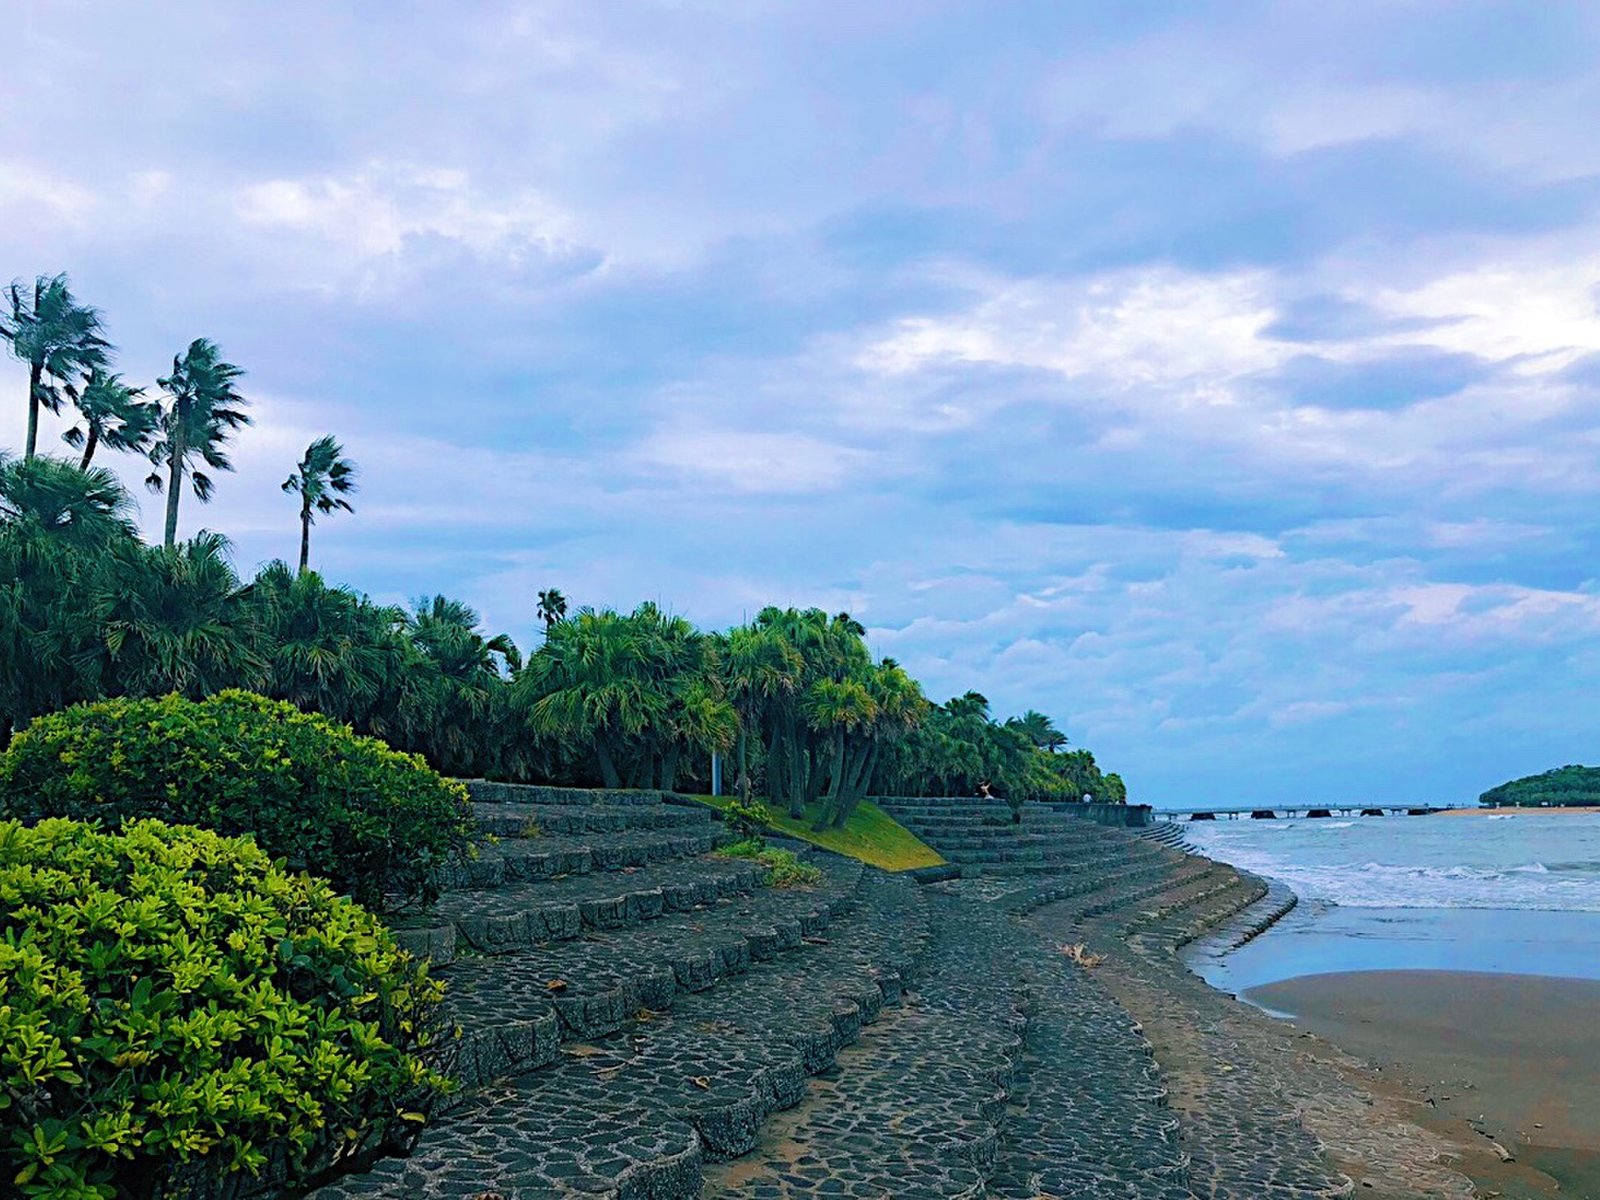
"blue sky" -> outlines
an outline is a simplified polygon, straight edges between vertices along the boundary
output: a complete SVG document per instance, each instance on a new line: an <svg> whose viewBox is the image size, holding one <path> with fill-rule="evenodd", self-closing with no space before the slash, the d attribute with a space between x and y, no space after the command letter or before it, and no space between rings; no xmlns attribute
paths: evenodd
<svg viewBox="0 0 1600 1200"><path fill-rule="evenodd" d="M474 602L492 625L531 641L533 593L556 584L578 603L625 607L653 598L705 625L728 625L769 602L848 609L939 698L977 687L1003 712L1040 706L1154 803L1379 798L1465 799L1511 775L1600 757L1600 516L1600 10L1564 3L856 3L44 4L0 0L9 51L0 84L0 276L68 270L80 295L105 309L126 374L152 380L191 337L209 335L246 369L256 420L209 509L186 502L182 526L226 531L244 568L295 552L294 505L276 489L312 436L335 432L364 469L357 514L318 527L312 552L325 573L389 600L440 589ZM21 444L23 376L0 369L0 445Z"/></svg>

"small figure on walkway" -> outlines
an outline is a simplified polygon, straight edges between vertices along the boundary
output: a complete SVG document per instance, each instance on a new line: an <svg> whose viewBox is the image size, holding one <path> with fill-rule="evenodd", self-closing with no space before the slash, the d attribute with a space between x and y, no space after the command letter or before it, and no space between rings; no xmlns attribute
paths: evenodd
<svg viewBox="0 0 1600 1200"><path fill-rule="evenodd" d="M986 780L979 783L979 793L982 798L988 800L995 799L990 782Z"/></svg>

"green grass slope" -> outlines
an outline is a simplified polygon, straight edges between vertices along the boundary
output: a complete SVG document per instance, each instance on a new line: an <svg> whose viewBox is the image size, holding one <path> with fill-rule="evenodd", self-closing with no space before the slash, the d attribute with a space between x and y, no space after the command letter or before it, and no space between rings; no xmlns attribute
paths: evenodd
<svg viewBox="0 0 1600 1200"><path fill-rule="evenodd" d="M828 829L815 834L809 827L809 820L815 816L814 809L805 821L797 821L774 809L773 833L805 841L889 871L899 871L942 864L944 860L938 853L870 801L861 801L843 829ZM733 797L695 796L695 800L724 811Z"/></svg>

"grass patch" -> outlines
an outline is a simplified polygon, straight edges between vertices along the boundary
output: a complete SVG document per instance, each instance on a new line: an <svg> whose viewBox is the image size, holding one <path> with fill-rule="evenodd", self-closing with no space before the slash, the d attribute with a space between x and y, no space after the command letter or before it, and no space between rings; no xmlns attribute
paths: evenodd
<svg viewBox="0 0 1600 1200"><path fill-rule="evenodd" d="M816 816L814 808L805 821L794 820L780 809L773 809L771 832L801 840L886 870L897 871L942 864L944 860L938 853L870 801L861 801L843 829L829 829L813 834L808 821ZM734 797L695 796L696 800L724 812Z"/></svg>
<svg viewBox="0 0 1600 1200"><path fill-rule="evenodd" d="M750 859L761 863L771 870L770 886L775 888L808 887L819 885L823 879L823 872L816 866L800 862L792 851L765 846L760 840L751 838L739 841L720 848L714 853L721 857Z"/></svg>

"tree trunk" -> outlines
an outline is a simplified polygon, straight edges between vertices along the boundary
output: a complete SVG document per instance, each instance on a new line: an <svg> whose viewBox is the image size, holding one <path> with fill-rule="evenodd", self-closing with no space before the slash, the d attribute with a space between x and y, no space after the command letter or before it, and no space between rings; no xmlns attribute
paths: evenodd
<svg viewBox="0 0 1600 1200"><path fill-rule="evenodd" d="M673 791L675 787L675 780L680 750L677 745L673 745L663 756L661 770L660 787L661 791Z"/></svg>
<svg viewBox="0 0 1600 1200"><path fill-rule="evenodd" d="M875 741L864 748L855 773L850 782L849 791L837 811L834 822L836 827L842 828L865 796L879 757L879 744Z"/></svg>
<svg viewBox="0 0 1600 1200"><path fill-rule="evenodd" d="M164 544L169 550L175 546L180 491L183 479L185 448L182 436L180 431L169 444L169 476L167 488ZM174 421L181 431L181 417Z"/></svg>
<svg viewBox="0 0 1600 1200"><path fill-rule="evenodd" d="M818 747L813 739L806 749L806 779L804 791L804 799L807 808L816 803L822 794L823 778Z"/></svg>
<svg viewBox="0 0 1600 1200"><path fill-rule="evenodd" d="M298 573L303 575L307 572L309 555L309 532L311 524L311 514L309 500L303 500L300 517L301 521L301 534Z"/></svg>
<svg viewBox="0 0 1600 1200"><path fill-rule="evenodd" d="M612 755L603 740L597 740L595 744L595 753L601 770L604 786L611 789L621 788L621 780Z"/></svg>
<svg viewBox="0 0 1600 1200"><path fill-rule="evenodd" d="M806 787L807 783L805 753L799 737L799 721L797 717L789 722L789 735L785 747L788 758L789 780L789 795L788 800L790 816L797 820L804 819L806 811Z"/></svg>
<svg viewBox="0 0 1600 1200"><path fill-rule="evenodd" d="M88 431L86 437L85 448L80 463L80 470L85 472L89 468L99 440L98 427L92 422L87 422Z"/></svg>
<svg viewBox="0 0 1600 1200"><path fill-rule="evenodd" d="M39 392L42 375L42 365L37 363L30 363L28 402L28 420L25 447L25 460L30 460L35 457L38 430L40 401Z"/></svg>
<svg viewBox="0 0 1600 1200"><path fill-rule="evenodd" d="M846 747L844 730L841 726L834 733L829 787L826 797L821 801L817 815L811 827L813 832L820 832L830 824L840 801L845 769ZM816 774L820 779L820 770L814 767Z"/></svg>

